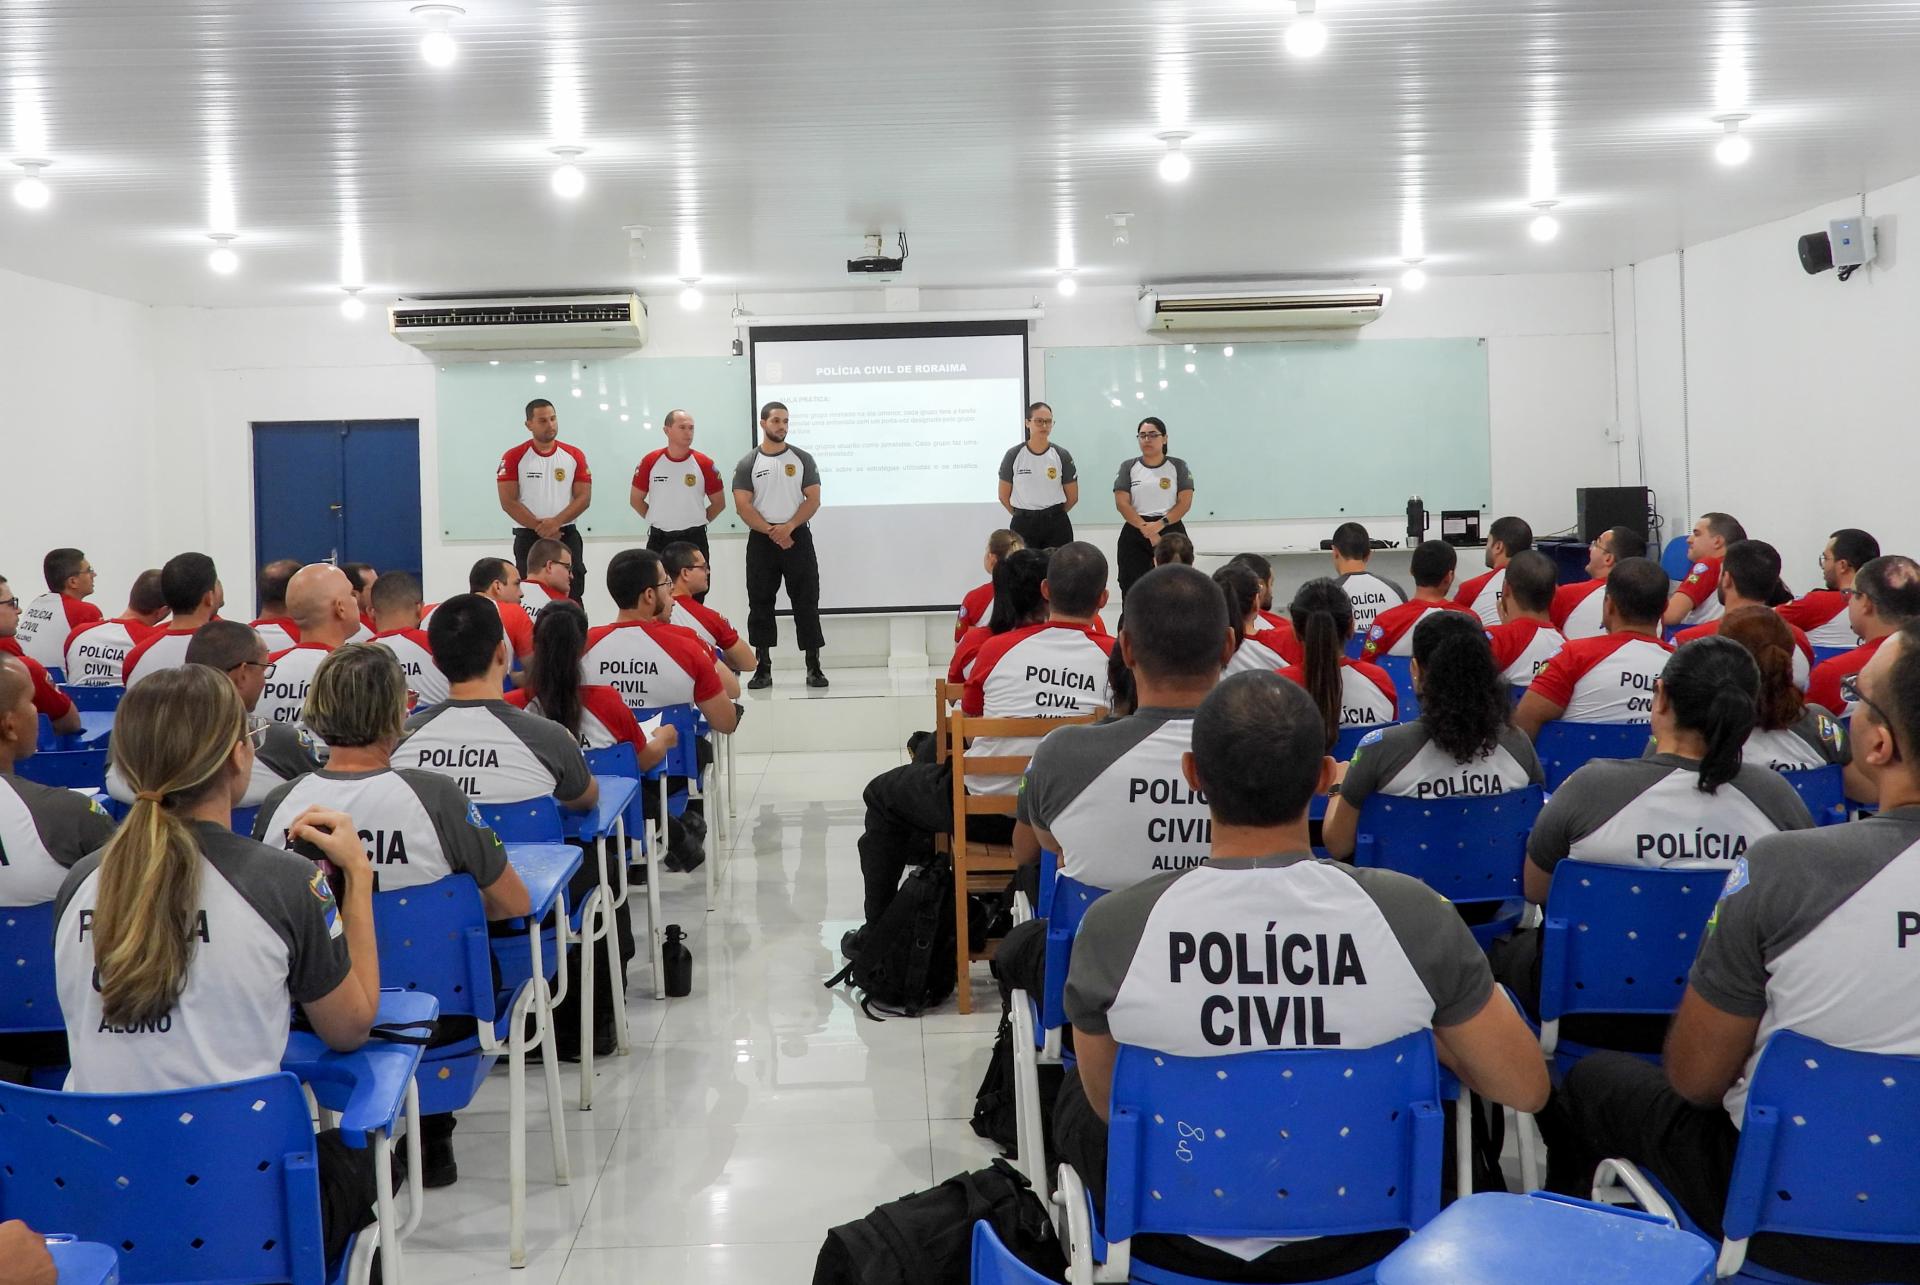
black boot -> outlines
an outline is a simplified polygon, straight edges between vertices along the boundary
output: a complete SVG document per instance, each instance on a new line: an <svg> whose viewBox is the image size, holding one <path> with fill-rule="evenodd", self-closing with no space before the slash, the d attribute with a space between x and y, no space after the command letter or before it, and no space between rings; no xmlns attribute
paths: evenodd
<svg viewBox="0 0 1920 1285"><path fill-rule="evenodd" d="M757 663L754 674L748 684L749 690L761 690L771 687L773 681L770 648L756 648Z"/></svg>
<svg viewBox="0 0 1920 1285"><path fill-rule="evenodd" d="M822 671L820 664L818 649L809 649L806 653L806 665L807 669L806 684L809 688L825 688L829 686L829 681Z"/></svg>

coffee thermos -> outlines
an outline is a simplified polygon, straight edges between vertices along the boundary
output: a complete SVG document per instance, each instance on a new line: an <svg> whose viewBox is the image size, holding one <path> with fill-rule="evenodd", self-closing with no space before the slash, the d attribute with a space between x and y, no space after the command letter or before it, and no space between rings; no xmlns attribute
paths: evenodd
<svg viewBox="0 0 1920 1285"><path fill-rule="evenodd" d="M1414 495L1409 498L1406 508L1407 528L1407 545L1411 547L1423 541L1429 524L1429 520L1420 495Z"/></svg>
<svg viewBox="0 0 1920 1285"><path fill-rule="evenodd" d="M668 997L685 997L691 993L692 967L692 957L688 948L684 945L685 935L679 924L668 924L665 930L665 941L662 948L664 975L664 989Z"/></svg>

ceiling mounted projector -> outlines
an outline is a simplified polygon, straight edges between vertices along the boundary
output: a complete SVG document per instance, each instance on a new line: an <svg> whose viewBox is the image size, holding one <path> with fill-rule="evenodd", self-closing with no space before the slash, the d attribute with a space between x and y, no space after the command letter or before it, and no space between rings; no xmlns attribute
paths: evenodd
<svg viewBox="0 0 1920 1285"><path fill-rule="evenodd" d="M909 251L903 229L897 235L898 257L889 257L884 252L884 233L869 233L864 235L865 251L861 256L847 260L847 270L849 274L890 276L902 272Z"/></svg>

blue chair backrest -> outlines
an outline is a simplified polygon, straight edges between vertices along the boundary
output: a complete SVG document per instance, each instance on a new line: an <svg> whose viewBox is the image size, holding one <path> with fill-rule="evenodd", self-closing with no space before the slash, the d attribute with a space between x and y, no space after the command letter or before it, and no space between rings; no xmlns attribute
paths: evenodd
<svg viewBox="0 0 1920 1285"><path fill-rule="evenodd" d="M1544 803L1544 790L1534 785L1520 791L1495 796L1448 799L1422 799L1375 794L1363 802L1356 827L1355 866L1391 869L1418 879L1455 904L1506 900L1521 895L1527 837Z"/></svg>
<svg viewBox="0 0 1920 1285"><path fill-rule="evenodd" d="M1038 917L1045 918L1050 916L1055 889L1055 883L1058 873L1058 854L1050 849L1042 848L1038 881L1038 893L1035 912Z"/></svg>
<svg viewBox="0 0 1920 1285"><path fill-rule="evenodd" d="M1554 869L1545 910L1540 990L1540 1015L1545 1021L1576 1013L1671 1013L1677 1006L1708 921L1725 886L1731 868L1668 869L1564 859Z"/></svg>
<svg viewBox="0 0 1920 1285"><path fill-rule="evenodd" d="M1674 537L1667 542L1661 555L1660 562L1670 581L1676 584L1689 573L1692 563L1687 551L1689 537L1684 535Z"/></svg>
<svg viewBox="0 0 1920 1285"><path fill-rule="evenodd" d="M1041 1030L1049 1030L1067 1025L1064 1009L1064 988L1070 967L1072 943L1087 910L1108 891L1062 875L1055 878L1052 906L1048 921L1041 1006Z"/></svg>
<svg viewBox="0 0 1920 1285"><path fill-rule="evenodd" d="M673 726L678 734L676 744L668 752L658 770L670 776L693 777L698 775L697 741L702 733L702 722L698 707L689 704L661 707L644 707L634 709L635 717L643 722L656 716L662 717L663 725Z"/></svg>
<svg viewBox="0 0 1920 1285"><path fill-rule="evenodd" d="M583 750L584 756L591 772L595 774L637 780L643 779L643 775L638 766L636 748L628 742L620 742L611 746Z"/></svg>
<svg viewBox="0 0 1920 1285"><path fill-rule="evenodd" d="M470 1016L490 1024L497 1016L487 921L478 887L469 875L448 876L432 883L377 893L374 898L375 924L382 987L429 993L438 998L441 1016Z"/></svg>
<svg viewBox="0 0 1920 1285"><path fill-rule="evenodd" d="M231 810L230 827L235 834L251 836L261 808L257 805L249 807L235 807Z"/></svg>
<svg viewBox="0 0 1920 1285"><path fill-rule="evenodd" d="M1816 665L1843 654L1852 648L1832 647L1824 647L1816 645L1813 648L1813 658Z"/></svg>
<svg viewBox="0 0 1920 1285"><path fill-rule="evenodd" d="M314 1134L305 1097L293 1074L279 1073L248 1081L148 1094L75 1094L0 1084L0 1154L8 1158L0 1184L0 1219L19 1218L109 1245L118 1252L124 1282L230 1282L265 1281L318 1285L325 1279Z"/></svg>
<svg viewBox="0 0 1920 1285"><path fill-rule="evenodd" d="M1356 631L1343 645L1343 654L1349 659L1360 659L1363 653L1365 641L1364 631Z"/></svg>
<svg viewBox="0 0 1920 1285"><path fill-rule="evenodd" d="M1782 772L1782 777L1793 787L1807 806L1817 826L1843 824L1848 820L1849 810L1845 795L1843 768L1837 764L1824 767Z"/></svg>
<svg viewBox="0 0 1920 1285"><path fill-rule="evenodd" d="M100 748L79 750L44 750L16 763L14 771L23 778L56 788L99 789L104 787L107 773L107 749Z"/></svg>
<svg viewBox="0 0 1920 1285"><path fill-rule="evenodd" d="M1362 739L1371 732L1377 730L1377 726L1344 727L1337 732L1335 745L1330 754L1339 761L1349 761L1359 746ZM1381 724L1380 726L1388 726L1393 724Z"/></svg>
<svg viewBox="0 0 1920 1285"><path fill-rule="evenodd" d="M1879 1242L1920 1242L1920 1064L1920 1057L1862 1053L1839 1049L1791 1031L1779 1031L1770 1038L1752 1078L1723 1227L1729 1238L1746 1238L1757 1231Z"/></svg>
<svg viewBox="0 0 1920 1285"><path fill-rule="evenodd" d="M1119 1048L1113 1076L1104 1236L1113 1241L1144 1232L1235 1237L1343 1235L1421 1226L1438 1211L1443 1126L1432 1032L1421 1030L1370 1049L1265 1050L1219 1057L1182 1057L1129 1046Z"/></svg>
<svg viewBox="0 0 1920 1285"><path fill-rule="evenodd" d="M66 685L61 688L79 710L90 712L114 712L126 692L123 685Z"/></svg>
<svg viewBox="0 0 1920 1285"><path fill-rule="evenodd" d="M1415 692L1411 671L1411 656L1378 656L1374 663L1384 670L1393 681L1397 694L1397 709L1399 722L1409 722L1416 720L1420 713L1420 703Z"/></svg>
<svg viewBox="0 0 1920 1285"><path fill-rule="evenodd" d="M1051 1279L1028 1267L1007 1249L995 1233L991 1223L983 1219L974 1224L971 1257L971 1285L1043 1285Z"/></svg>
<svg viewBox="0 0 1920 1285"><path fill-rule="evenodd" d="M57 686L64 686L66 682L63 666L49 666L44 668L50 682Z"/></svg>
<svg viewBox="0 0 1920 1285"><path fill-rule="evenodd" d="M1585 723L1554 720L1542 725L1535 744L1549 791L1559 788L1577 769L1592 759L1616 758L1629 759L1641 757L1650 739L1651 729L1648 723Z"/></svg>
<svg viewBox="0 0 1920 1285"><path fill-rule="evenodd" d="M508 803L477 803L483 822L505 843L560 843L564 841L564 829L557 802L551 796L541 796L531 799Z"/></svg>
<svg viewBox="0 0 1920 1285"><path fill-rule="evenodd" d="M52 901L28 906L0 907L0 1033L59 1031L65 1028L55 985L53 942L54 920Z"/></svg>

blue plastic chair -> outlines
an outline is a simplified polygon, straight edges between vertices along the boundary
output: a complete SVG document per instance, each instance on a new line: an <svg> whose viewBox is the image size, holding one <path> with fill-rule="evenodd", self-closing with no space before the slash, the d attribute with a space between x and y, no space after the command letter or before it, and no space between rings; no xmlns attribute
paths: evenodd
<svg viewBox="0 0 1920 1285"><path fill-rule="evenodd" d="M1845 796L1843 768L1837 764L1819 768L1782 772L1782 777L1794 788L1808 808L1816 824L1822 826L1844 824L1850 817L1849 806Z"/></svg>
<svg viewBox="0 0 1920 1285"><path fill-rule="evenodd" d="M109 1245L80 1241L69 1235L45 1235L46 1248L53 1261L59 1285L119 1285L120 1278L118 1256Z"/></svg>
<svg viewBox="0 0 1920 1285"><path fill-rule="evenodd" d="M1357 660L1362 657L1365 641L1364 632L1356 631L1343 645L1343 654L1349 659Z"/></svg>
<svg viewBox="0 0 1920 1285"><path fill-rule="evenodd" d="M119 685L63 685L61 689L81 712L114 712L124 696L126 689Z"/></svg>
<svg viewBox="0 0 1920 1285"><path fill-rule="evenodd" d="M1032 1270L1011 1253L999 1239L990 1223L983 1219L975 1223L971 1245L971 1285L1046 1285L1051 1279Z"/></svg>
<svg viewBox="0 0 1920 1285"><path fill-rule="evenodd" d="M1816 645L1813 648L1813 661L1816 666L1853 649L1838 647L1824 647Z"/></svg>
<svg viewBox="0 0 1920 1285"><path fill-rule="evenodd" d="M32 1226L55 1227L113 1246L129 1282L269 1281L308 1285L347 1279L350 1262L359 1281L372 1256L373 1228L363 1230L341 1264L325 1265L313 1126L299 1081L292 1074L278 1073L246 1081L148 1094L78 1094L0 1084L0 1152L9 1160L0 1188L0 1219L22 1218Z"/></svg>
<svg viewBox="0 0 1920 1285"><path fill-rule="evenodd" d="M580 981L584 1000L580 1006L580 1110L591 1110L594 1087L592 1035L598 1003L596 996L597 943L603 945L609 971L611 1011L618 1053L631 1051L626 1025L625 996L620 970L611 867L625 863L614 844L625 839L625 814L638 798L643 784L632 776L595 776L598 791L594 808L586 812L564 811L561 819L568 842L592 845L592 867L596 876L593 887L572 906L568 919L569 945L580 946Z"/></svg>
<svg viewBox="0 0 1920 1285"><path fill-rule="evenodd" d="M643 774L638 765L636 748L623 741L612 746L584 751L589 768L597 777L606 776L641 782L641 788L632 794L621 817L628 846L626 856L611 863L612 896L610 904L614 911L627 905L633 888L632 873L636 868L645 872L649 939L653 964L655 999L665 1000L663 965L661 961L663 916L658 883L652 868L652 857L664 848L664 838L654 834L645 814L645 791L649 783L665 775L659 767ZM619 1052L631 1051L623 1004L615 1017ZM617 960L612 965L618 975Z"/></svg>
<svg viewBox="0 0 1920 1285"><path fill-rule="evenodd" d="M1691 571L1692 561L1687 552L1689 537L1681 534L1669 540L1662 551L1660 562L1672 585L1676 585Z"/></svg>
<svg viewBox="0 0 1920 1285"><path fill-rule="evenodd" d="M96 790L104 788L107 774L107 752L105 748L90 749L43 750L15 764L14 771L19 776L51 787Z"/></svg>
<svg viewBox="0 0 1920 1285"><path fill-rule="evenodd" d="M1652 1214L1606 1206L1541 1191L1525 1196L1489 1192L1458 1199L1377 1266L1377 1285L1503 1285L1527 1274L1524 1265L1541 1268L1550 1263L1554 1285L1610 1285L1627 1280L1639 1285L1710 1285L1714 1276L1714 1253L1703 1240Z"/></svg>
<svg viewBox="0 0 1920 1285"><path fill-rule="evenodd" d="M257 805L249 807L234 807L231 811L230 828L236 835L251 836L261 808Z"/></svg>
<svg viewBox="0 0 1920 1285"><path fill-rule="evenodd" d="M1100 1227L1094 1225L1085 1186L1068 1165L1060 1167L1069 1256L1077 1272L1097 1263L1096 1280L1170 1282L1190 1279L1131 1261L1130 1238L1139 1233L1225 1237L1305 1237L1422 1228L1439 1210L1443 1126L1432 1033L1424 1029L1370 1049L1267 1050L1220 1057L1183 1057L1122 1045L1117 1054L1111 1096L1106 1204ZM1370 1267L1340 1280L1371 1281Z"/></svg>
<svg viewBox="0 0 1920 1285"><path fill-rule="evenodd" d="M1543 725L1534 743L1541 763L1549 793L1559 788L1573 773L1590 760L1611 758L1632 759L1641 757L1651 737L1649 723L1588 723L1554 720Z"/></svg>
<svg viewBox="0 0 1920 1285"><path fill-rule="evenodd" d="M515 802L475 804L483 822L506 845L557 845L565 843L564 825L557 802L548 795ZM510 992L529 979L529 956L520 935L508 935L491 939L501 987ZM557 1004L565 999L567 980L563 971L565 958L565 943L556 926L542 928L542 948L549 978L556 983L552 1001ZM531 932L537 917L526 925Z"/></svg>
<svg viewBox="0 0 1920 1285"><path fill-rule="evenodd" d="M1389 723L1377 726L1341 728L1337 733L1334 747L1330 752L1332 757L1341 762L1349 761L1366 735ZM1318 822L1324 819L1328 801L1325 793L1316 793L1309 803L1309 819Z"/></svg>
<svg viewBox="0 0 1920 1285"><path fill-rule="evenodd" d="M1107 891L1057 873L1050 879L1043 878L1047 922L1043 986L1037 997L1016 988L1009 997L1014 1067L1016 1142L1019 1166L1037 1191L1048 1191L1043 1118L1038 1079L1038 1065L1074 1065L1072 1055L1063 1051L1063 1032L1068 1023L1064 1010L1064 988L1070 966L1072 943L1087 909Z"/></svg>
<svg viewBox="0 0 1920 1285"><path fill-rule="evenodd" d="M1421 799L1374 794L1360 805L1353 862L1357 867L1393 869L1420 880L1457 906L1516 901L1523 897L1522 882L1527 837L1545 802L1543 790L1537 786L1497 796L1451 799ZM1473 926L1474 937L1484 949L1517 922L1520 906L1516 903L1513 914Z"/></svg>
<svg viewBox="0 0 1920 1285"><path fill-rule="evenodd" d="M1374 662L1388 674L1397 689L1398 721L1411 722L1419 719L1421 707L1412 678L1410 656L1385 655L1376 658Z"/></svg>
<svg viewBox="0 0 1920 1285"><path fill-rule="evenodd" d="M64 686L66 682L63 666L49 666L44 668L49 680L56 686Z"/></svg>
<svg viewBox="0 0 1920 1285"><path fill-rule="evenodd" d="M46 902L28 906L0 907L0 1034L44 1034L65 1031L64 1021L57 994L54 958L54 903ZM64 1073L45 1087L58 1088Z"/></svg>

